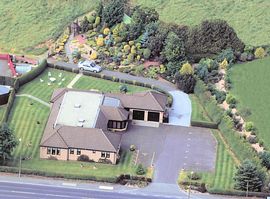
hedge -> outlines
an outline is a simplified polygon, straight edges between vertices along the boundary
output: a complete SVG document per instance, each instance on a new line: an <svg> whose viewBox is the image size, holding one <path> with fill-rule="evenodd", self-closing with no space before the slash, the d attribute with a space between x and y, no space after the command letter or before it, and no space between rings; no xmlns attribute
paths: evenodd
<svg viewBox="0 0 270 199"><path fill-rule="evenodd" d="M31 81L43 72L47 67L47 61L45 60L43 60L38 66L29 72L25 74L18 78L19 84L19 86L21 86Z"/></svg>
<svg viewBox="0 0 270 199"><path fill-rule="evenodd" d="M152 182L152 180L151 178L147 178L143 176L134 176L127 174L122 174L118 176L112 177L102 177L90 175L81 175L75 174L77 175L71 174L61 174L54 172L43 171L28 169L22 168L21 171L22 174L31 175L42 176L46 177L61 178L77 180L86 180L102 182L115 183L119 183L123 180L135 180L147 182ZM17 173L19 172L19 168L18 167L0 166L0 172L13 173Z"/></svg>
<svg viewBox="0 0 270 199"><path fill-rule="evenodd" d="M206 190L211 194L225 195L234 196L246 196L246 192L245 191L229 190L225 190L213 188L208 189ZM256 192L248 192L248 196L251 197L257 197L266 198L268 196L269 198L270 193Z"/></svg>
<svg viewBox="0 0 270 199"><path fill-rule="evenodd" d="M12 106L14 102L15 96L15 89L13 89L10 93L6 109L3 116L1 121L0 124L2 124L6 122L7 122L9 114L11 110Z"/></svg>
<svg viewBox="0 0 270 199"><path fill-rule="evenodd" d="M196 121L192 120L191 122L191 126L198 127L208 128L213 129L218 129L218 124L213 122L198 121Z"/></svg>
<svg viewBox="0 0 270 199"><path fill-rule="evenodd" d="M205 86L204 82L198 79L197 80L196 85L194 89L194 94L199 98L200 102L204 105L205 109L209 116L215 123L219 124L224 114L224 111L219 107L217 102L216 100L211 94L208 90L206 84Z"/></svg>
<svg viewBox="0 0 270 199"><path fill-rule="evenodd" d="M260 161L259 160L256 154L249 144L243 139L241 138L240 134L235 131L232 119L228 116L224 114L224 110L223 110L219 107L217 102L215 98L211 96L211 93L207 90L207 86L200 80L197 80L196 87L195 85L194 93L199 99L205 108L209 116L214 122L218 124L218 128L222 133L222 134L227 141L232 150L234 151L238 158L242 161L246 159L247 158L249 158L258 163Z"/></svg>

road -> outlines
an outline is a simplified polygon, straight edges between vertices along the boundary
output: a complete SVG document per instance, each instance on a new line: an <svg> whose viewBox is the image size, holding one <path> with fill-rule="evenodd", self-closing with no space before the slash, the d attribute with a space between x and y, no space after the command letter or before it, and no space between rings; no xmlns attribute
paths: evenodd
<svg viewBox="0 0 270 199"><path fill-rule="evenodd" d="M5 181L0 181L0 199L55 199L187 199L188 197L187 193L180 192L176 195L169 194L160 194L149 192L147 192L142 189L131 189L127 188L125 189L115 190L95 189L91 189L75 187L63 187L65 186L51 184L51 185L29 183L20 181L19 182ZM191 194L190 199L228 199L228 197L210 195L208 194Z"/></svg>

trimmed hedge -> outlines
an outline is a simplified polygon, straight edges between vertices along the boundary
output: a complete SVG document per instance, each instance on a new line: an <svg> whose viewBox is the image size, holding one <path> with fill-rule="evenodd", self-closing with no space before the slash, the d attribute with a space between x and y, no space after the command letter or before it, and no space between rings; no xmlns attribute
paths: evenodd
<svg viewBox="0 0 270 199"><path fill-rule="evenodd" d="M246 196L246 192L245 191L229 190L224 190L211 188L206 190L211 194L225 195L234 196ZM250 197L260 197L265 198L270 195L269 193L255 192L249 192L248 195Z"/></svg>
<svg viewBox="0 0 270 199"><path fill-rule="evenodd" d="M6 122L7 122L9 114L11 110L12 106L14 102L15 96L15 89L13 89L10 93L6 109L3 116L1 121L0 124L2 124Z"/></svg>
<svg viewBox="0 0 270 199"><path fill-rule="evenodd" d="M43 72L47 67L47 62L48 61L44 60L37 66L39 67L34 68L34 69L18 78L19 84L19 86L21 86L31 81Z"/></svg>
<svg viewBox="0 0 270 199"><path fill-rule="evenodd" d="M127 174L122 174L118 176L112 177L100 177L88 175L83 175L75 174L77 175L71 174L60 174L55 172L51 172L28 169L22 168L21 172L22 174L31 175L42 176L46 177L61 178L77 180L87 180L100 182L117 183L121 183L121 181L126 180L134 180L148 182L152 182L152 180L151 178L147 178L143 176L134 176ZM19 172L19 168L18 167L0 166L0 172L13 173L17 173Z"/></svg>
<svg viewBox="0 0 270 199"><path fill-rule="evenodd" d="M191 122L191 126L198 127L208 128L213 129L218 129L218 124L213 122L198 121L196 121L192 120Z"/></svg>

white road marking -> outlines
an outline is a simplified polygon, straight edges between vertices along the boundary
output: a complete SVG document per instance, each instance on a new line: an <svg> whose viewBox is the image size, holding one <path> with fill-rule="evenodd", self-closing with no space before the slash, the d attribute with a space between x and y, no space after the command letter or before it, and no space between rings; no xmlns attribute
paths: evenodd
<svg viewBox="0 0 270 199"><path fill-rule="evenodd" d="M193 133L191 132L187 133L190 135Z"/></svg>
<svg viewBox="0 0 270 199"><path fill-rule="evenodd" d="M74 183L62 183L63 186L71 186L76 187L78 185Z"/></svg>
<svg viewBox="0 0 270 199"><path fill-rule="evenodd" d="M189 153L189 151L185 151L185 153Z"/></svg>
<svg viewBox="0 0 270 199"><path fill-rule="evenodd" d="M183 158L187 159L189 157L186 156Z"/></svg>
<svg viewBox="0 0 270 199"><path fill-rule="evenodd" d="M99 186L99 189L106 190L112 190L115 189L111 186Z"/></svg>

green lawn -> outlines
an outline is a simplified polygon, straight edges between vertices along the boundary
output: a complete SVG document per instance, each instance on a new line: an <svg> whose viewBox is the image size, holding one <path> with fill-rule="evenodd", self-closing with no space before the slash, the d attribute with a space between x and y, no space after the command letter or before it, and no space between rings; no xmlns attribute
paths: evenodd
<svg viewBox="0 0 270 199"><path fill-rule="evenodd" d="M213 134L216 138L218 142L217 155L216 162L215 173L203 173L202 177L202 181L206 183L210 188L226 190L232 190L234 185L234 181L233 179L236 169L236 164L221 138L218 131L213 131Z"/></svg>
<svg viewBox="0 0 270 199"><path fill-rule="evenodd" d="M0 37L0 50L10 51L13 47L17 53L23 51L27 53L32 53L38 49L32 49L39 44L45 42L50 39L54 39L61 34L66 26L77 17L92 10L96 7L98 0L78 0L80 1L68 0L64 1L58 0L54 1L34 0L14 0L10 1L0 1L0 15L5 17L0 17L0 28L1 32ZM41 52L45 50L44 48L40 48Z"/></svg>
<svg viewBox="0 0 270 199"><path fill-rule="evenodd" d="M76 83L73 87L74 88L87 90L94 89L105 92L119 92L119 88L121 84L121 83L109 81L109 80L98 79L90 76L82 76ZM138 92L147 90L147 88L132 85L128 85L127 83L128 91L129 93Z"/></svg>
<svg viewBox="0 0 270 199"><path fill-rule="evenodd" d="M268 0L252 0L246 1L224 0L206 0L159 0L131 0L135 3L146 6L152 7L158 10L161 20L174 23L189 25L193 26L199 24L202 20L209 19L223 19L227 21L236 31L241 39L247 44L256 45L269 44L270 38L270 11L269 13L270 1Z"/></svg>
<svg viewBox="0 0 270 199"><path fill-rule="evenodd" d="M194 95L192 94L188 96L190 97L192 104L192 121L204 121L211 122L211 120L208 116L202 105L200 104L199 99Z"/></svg>
<svg viewBox="0 0 270 199"><path fill-rule="evenodd" d="M67 86L75 76L76 74L69 72L64 71L50 68L48 68L39 76L32 81L28 83L21 87L18 94L27 94L32 95L44 101L49 102L49 101L54 90L58 88L62 88ZM51 77L55 77L56 79L55 83L53 83L49 86L48 87L49 78L48 73L50 72L51 73ZM59 74L62 73L62 77L60 79ZM40 82L40 79L45 80L42 82ZM63 82L62 79L66 79ZM61 85L57 85L60 83L61 81Z"/></svg>
<svg viewBox="0 0 270 199"><path fill-rule="evenodd" d="M231 76L233 89L230 91L235 95L239 102L237 108L240 110L244 108L248 108L253 113L245 119L248 121L253 121L257 128L259 133L258 135L264 142L269 149L270 145L270 125L269 127L270 116L269 112L270 108L270 94L269 90L270 80L269 76L270 72L270 57L243 64L238 64L233 67Z"/></svg>
<svg viewBox="0 0 270 199"><path fill-rule="evenodd" d="M1 107L0 105L0 122L2 120L4 113L6 109L6 105L2 105Z"/></svg>

